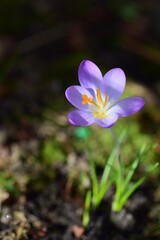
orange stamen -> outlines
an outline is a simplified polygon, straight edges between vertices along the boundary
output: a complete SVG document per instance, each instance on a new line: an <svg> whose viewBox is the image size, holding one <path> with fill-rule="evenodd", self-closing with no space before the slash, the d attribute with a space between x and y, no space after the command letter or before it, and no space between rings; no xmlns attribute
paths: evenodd
<svg viewBox="0 0 160 240"><path fill-rule="evenodd" d="M92 113L94 118L97 118L102 119L107 117L108 115L107 116L107 111L106 107L108 102L108 97L107 93L105 96L105 100L103 97L100 91L100 89L96 89L96 94L95 99L89 97L85 94L82 95L82 104L89 104L89 106L88 106ZM95 107L91 106L92 103Z"/></svg>
<svg viewBox="0 0 160 240"><path fill-rule="evenodd" d="M82 99L82 104L86 104L91 103L92 100L85 94L83 94L82 97L83 101Z"/></svg>
<svg viewBox="0 0 160 240"><path fill-rule="evenodd" d="M83 94L82 97L83 101L82 99L82 104L86 104L90 103L94 105L99 108L101 107L94 101L95 100L90 98L85 94Z"/></svg>

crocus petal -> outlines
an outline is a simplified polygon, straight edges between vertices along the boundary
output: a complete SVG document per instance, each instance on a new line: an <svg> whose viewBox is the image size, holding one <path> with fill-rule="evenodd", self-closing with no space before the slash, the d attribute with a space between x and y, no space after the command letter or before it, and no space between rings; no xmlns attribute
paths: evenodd
<svg viewBox="0 0 160 240"><path fill-rule="evenodd" d="M84 110L89 111L88 109L88 105L86 104L82 104L82 96L83 94L89 96L87 97L92 98L92 96L90 92L86 89L80 86L72 86L68 88L67 88L65 92L66 97L70 103L74 106L79 109L83 109Z"/></svg>
<svg viewBox="0 0 160 240"><path fill-rule="evenodd" d="M103 78L100 69L92 62L88 60L83 60L85 61L82 61L79 67L78 73L79 81L82 87L87 88L95 89L99 88Z"/></svg>
<svg viewBox="0 0 160 240"><path fill-rule="evenodd" d="M70 112L68 116L68 119L71 124L77 126L88 126L94 123L95 121L95 120L91 114L92 113L81 111L83 110L77 110Z"/></svg>
<svg viewBox="0 0 160 240"><path fill-rule="evenodd" d="M102 119L95 118L97 119L95 119L95 123L99 125L100 127L105 128L109 128L113 126L116 122L118 119L118 115L114 113L109 114L106 118Z"/></svg>
<svg viewBox="0 0 160 240"><path fill-rule="evenodd" d="M104 83L103 90L101 86L101 89L103 92L108 95L109 99L109 107L113 105L121 96L124 90L126 82L126 78L124 73L122 69L118 68L116 68L109 71L105 74L104 79L103 78Z"/></svg>
<svg viewBox="0 0 160 240"><path fill-rule="evenodd" d="M128 97L130 98L126 98L118 102L108 110L108 114L111 113L115 113L119 115L117 116L120 116L125 117L133 114L137 112L143 107L145 103L143 99L139 97Z"/></svg>

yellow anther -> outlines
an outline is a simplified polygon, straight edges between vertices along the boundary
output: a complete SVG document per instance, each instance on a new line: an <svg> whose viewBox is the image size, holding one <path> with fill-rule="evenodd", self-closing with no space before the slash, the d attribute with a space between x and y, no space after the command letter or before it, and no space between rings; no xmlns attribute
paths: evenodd
<svg viewBox="0 0 160 240"><path fill-rule="evenodd" d="M108 96L107 94L105 98L104 105L103 105L105 108L108 102Z"/></svg>
<svg viewBox="0 0 160 240"><path fill-rule="evenodd" d="M95 99L91 99L91 103L98 108L100 108L100 106L93 100Z"/></svg>
<svg viewBox="0 0 160 240"><path fill-rule="evenodd" d="M107 117L107 114L102 112L94 112L93 114L94 118L97 118L102 119Z"/></svg>
<svg viewBox="0 0 160 240"><path fill-rule="evenodd" d="M82 99L82 104L86 104L90 103L97 107L98 108L100 108L100 106L95 102L93 98L92 99L90 98L85 94L83 94L82 97L83 101Z"/></svg>
<svg viewBox="0 0 160 240"><path fill-rule="evenodd" d="M105 99L102 95L100 91L100 89L96 89L96 94L95 98L91 98L89 97L85 94L82 95L82 104L89 104L89 106L88 107L92 114L94 118L97 118L102 119L107 117L108 115L107 116L107 111L106 107L108 102L108 95L105 96Z"/></svg>
<svg viewBox="0 0 160 240"><path fill-rule="evenodd" d="M100 89L96 89L96 93L98 101L100 104L103 102L101 94Z"/></svg>
<svg viewBox="0 0 160 240"><path fill-rule="evenodd" d="M105 108L108 102L108 95L105 96L105 99L103 99L101 94L100 89L96 89L96 99L92 98L90 98L85 94L82 95L82 104L89 104L89 103L94 105L96 108L100 109ZM103 115L102 113L102 117L99 118L103 118Z"/></svg>

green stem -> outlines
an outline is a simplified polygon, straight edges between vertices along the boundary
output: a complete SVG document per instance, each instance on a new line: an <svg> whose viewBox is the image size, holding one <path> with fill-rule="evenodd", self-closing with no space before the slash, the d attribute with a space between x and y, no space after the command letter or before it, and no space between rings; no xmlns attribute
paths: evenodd
<svg viewBox="0 0 160 240"><path fill-rule="evenodd" d="M120 144L117 138L113 129L114 128L110 128L111 134L115 143L117 151L117 155L118 167L117 173L116 186L116 191L114 201L112 207L113 205L113 210L115 210L119 204L121 197L121 188L123 180L123 166L121 161L121 157Z"/></svg>
<svg viewBox="0 0 160 240"><path fill-rule="evenodd" d="M95 167L95 164L91 156L90 161L90 166L91 174L92 190L92 195L93 193L92 199L93 207L96 207L97 203L96 205L98 194L99 188L98 184L98 180Z"/></svg>
<svg viewBox="0 0 160 240"><path fill-rule="evenodd" d="M121 153L120 152L120 144L117 138L113 129L114 128L110 128L111 134L116 146L118 159L120 161L120 157ZM120 164L121 164L122 163L120 163Z"/></svg>
<svg viewBox="0 0 160 240"><path fill-rule="evenodd" d="M120 144L117 138L113 129L114 128L110 128L111 133L116 146L117 152L117 154L118 166L119 164L118 169L119 167L118 172L119 170L122 174L122 168L123 168L121 160L121 157Z"/></svg>

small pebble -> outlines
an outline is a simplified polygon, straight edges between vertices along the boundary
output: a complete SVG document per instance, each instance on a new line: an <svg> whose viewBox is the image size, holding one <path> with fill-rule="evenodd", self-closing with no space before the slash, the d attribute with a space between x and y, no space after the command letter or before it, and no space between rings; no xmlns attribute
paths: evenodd
<svg viewBox="0 0 160 240"><path fill-rule="evenodd" d="M132 214L127 212L127 210L125 209L123 209L119 212L111 212L111 220L118 229L126 231L131 231L133 228L135 224L135 220Z"/></svg>

